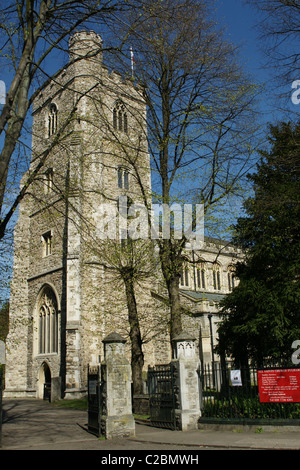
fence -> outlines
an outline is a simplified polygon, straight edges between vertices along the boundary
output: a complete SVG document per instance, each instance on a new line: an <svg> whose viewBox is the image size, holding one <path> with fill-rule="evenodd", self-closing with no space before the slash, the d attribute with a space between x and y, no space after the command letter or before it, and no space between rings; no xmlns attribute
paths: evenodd
<svg viewBox="0 0 300 470"><path fill-rule="evenodd" d="M228 366L222 367L218 364L214 364L214 367L208 365L204 365L199 373L200 384L201 422L236 423L253 424L251 423L270 424L287 424L300 425L300 403L261 403L260 400L258 386L258 369L252 367L240 368L237 378L238 383L233 383L233 372Z"/></svg>

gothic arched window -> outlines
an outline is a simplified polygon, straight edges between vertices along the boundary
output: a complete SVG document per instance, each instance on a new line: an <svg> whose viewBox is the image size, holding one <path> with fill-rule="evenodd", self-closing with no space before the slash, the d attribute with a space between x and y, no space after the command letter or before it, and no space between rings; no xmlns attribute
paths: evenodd
<svg viewBox="0 0 300 470"><path fill-rule="evenodd" d="M58 119L57 114L58 114L57 110L57 106L53 103L50 105L50 109L48 119L48 135L49 137L53 135L57 132L57 125Z"/></svg>
<svg viewBox="0 0 300 470"><path fill-rule="evenodd" d="M197 271L197 287L201 289L205 289L206 287L206 277L205 266L204 262L201 262L200 266L198 266Z"/></svg>
<svg viewBox="0 0 300 470"><path fill-rule="evenodd" d="M118 124L117 117L117 110L118 109L114 108L113 113L113 126L116 131L118 125L117 122Z"/></svg>
<svg viewBox="0 0 300 470"><path fill-rule="evenodd" d="M123 117L123 129L126 134L128 133L128 127L127 114L128 113L124 112Z"/></svg>
<svg viewBox="0 0 300 470"><path fill-rule="evenodd" d="M221 290L221 272L220 265L216 263L215 263L213 267L213 286L215 290Z"/></svg>
<svg viewBox="0 0 300 470"><path fill-rule="evenodd" d="M46 288L43 293L40 300L39 307L38 342L39 346L38 347L39 354L56 353L58 352L58 308L55 294L50 288Z"/></svg>
<svg viewBox="0 0 300 470"><path fill-rule="evenodd" d="M235 276L234 269L231 265L228 269L228 275L227 273L228 279L228 290L231 292L235 287L236 282L235 281Z"/></svg>
<svg viewBox="0 0 300 470"><path fill-rule="evenodd" d="M181 269L180 278L180 285L188 287L189 285L189 270L187 266Z"/></svg>
<svg viewBox="0 0 300 470"><path fill-rule="evenodd" d="M128 133L128 120L126 110L124 104L120 101L118 102L117 102L113 110L113 125L114 129L125 133Z"/></svg>

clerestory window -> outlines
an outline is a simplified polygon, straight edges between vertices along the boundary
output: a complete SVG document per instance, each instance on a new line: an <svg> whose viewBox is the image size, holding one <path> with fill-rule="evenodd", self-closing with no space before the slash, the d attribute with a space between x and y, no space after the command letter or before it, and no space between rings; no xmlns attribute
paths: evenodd
<svg viewBox="0 0 300 470"><path fill-rule="evenodd" d="M203 264L201 264L200 267L197 268L197 287L200 289L205 289L206 287L206 276L205 269Z"/></svg>
<svg viewBox="0 0 300 470"><path fill-rule="evenodd" d="M189 285L189 271L188 267L184 267L181 269L180 278L180 285L183 286L188 287Z"/></svg>
<svg viewBox="0 0 300 470"><path fill-rule="evenodd" d="M228 279L228 290L231 292L235 287L235 276L233 270L233 268L229 268L228 275L227 273Z"/></svg>
<svg viewBox="0 0 300 470"><path fill-rule="evenodd" d="M213 267L213 284L214 290L221 290L221 279L220 266L217 264L216 263Z"/></svg>

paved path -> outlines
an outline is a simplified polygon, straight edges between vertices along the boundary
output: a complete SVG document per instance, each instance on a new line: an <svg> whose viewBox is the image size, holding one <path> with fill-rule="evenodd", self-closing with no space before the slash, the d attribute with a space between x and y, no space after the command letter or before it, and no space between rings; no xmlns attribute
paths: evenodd
<svg viewBox="0 0 300 470"><path fill-rule="evenodd" d="M87 431L87 412L53 406L46 401L26 399L26 400L3 399L2 450L118 450L122 451L155 449L168 450L176 449L181 450L190 450L188 446L161 442L147 442L150 430L150 438L155 437L157 429L151 436L151 427L140 425L136 425L138 438L109 440L99 439ZM142 438L145 431L146 441Z"/></svg>
<svg viewBox="0 0 300 470"><path fill-rule="evenodd" d="M104 451L101 455L106 456L105 451L123 451L124 455L130 451L146 451L150 450L163 451L167 450L180 451L185 451L186 455L202 450L219 449L232 449L236 450L257 449L300 450L300 431L290 432L284 429L274 432L269 431L261 433L256 433L252 430L239 432L235 430L217 431L204 429L188 432L172 431L136 424L136 437L131 439L101 440L87 432L87 412L57 407L52 405L45 401L37 400L13 400L3 399L2 450L93 450Z"/></svg>

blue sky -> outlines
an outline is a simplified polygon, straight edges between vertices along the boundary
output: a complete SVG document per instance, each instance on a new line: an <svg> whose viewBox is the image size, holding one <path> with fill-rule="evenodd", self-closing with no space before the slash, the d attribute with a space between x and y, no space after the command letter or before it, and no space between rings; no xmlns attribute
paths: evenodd
<svg viewBox="0 0 300 470"><path fill-rule="evenodd" d="M249 5L243 0L216 0L216 4L218 8L217 14L220 24L227 28L227 39L234 44L240 46L240 61L244 66L246 71L251 74L255 82L265 85L265 90L262 96L262 102L261 109L264 113L264 121L269 122L273 122L278 119L283 118L283 114L276 109L275 90L274 78L271 71L264 68L266 64L266 58L262 50L264 44L259 37L259 33L257 26L262 17L253 6ZM293 111L299 113L300 107L293 105L290 98L292 93L291 88L291 84L287 84L282 89L287 102L285 104L287 112ZM295 79L300 79L300 77L295 77Z"/></svg>
<svg viewBox="0 0 300 470"><path fill-rule="evenodd" d="M217 14L220 24L226 28L226 35L229 41L240 47L240 62L243 66L246 72L250 74L255 83L264 84L268 91L268 81L270 81L270 74L263 67L265 63L265 57L261 49L262 44L259 38L259 33L256 28L259 18L257 11L251 6L247 4L242 0L217 0L218 9ZM263 98L263 106L264 111L270 111L268 96L267 90Z"/></svg>
<svg viewBox="0 0 300 470"><path fill-rule="evenodd" d="M227 29L227 37L235 44L241 44L242 57L248 69L257 72L259 71L260 62L263 63L263 59L259 51L260 47L260 42L258 38L258 33L254 29L258 19L258 15L254 8L245 4L243 0L217 0L216 3L218 8L217 15L220 21Z"/></svg>

